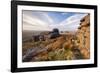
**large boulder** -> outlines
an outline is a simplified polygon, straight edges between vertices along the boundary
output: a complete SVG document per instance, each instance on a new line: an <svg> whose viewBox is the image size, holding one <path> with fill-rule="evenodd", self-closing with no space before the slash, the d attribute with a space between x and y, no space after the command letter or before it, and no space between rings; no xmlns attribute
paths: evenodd
<svg viewBox="0 0 100 73"><path fill-rule="evenodd" d="M60 36L59 31L56 27L55 30L54 28L52 32L50 32L50 39L52 39Z"/></svg>

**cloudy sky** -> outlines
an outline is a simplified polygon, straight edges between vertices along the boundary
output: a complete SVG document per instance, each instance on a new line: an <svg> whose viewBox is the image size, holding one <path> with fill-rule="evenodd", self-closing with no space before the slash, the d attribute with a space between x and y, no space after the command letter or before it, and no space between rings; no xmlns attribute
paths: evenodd
<svg viewBox="0 0 100 73"><path fill-rule="evenodd" d="M23 13L23 20L22 18L23 24L23 30L32 30L43 31L41 30L46 31L50 31L54 28L57 28L61 31L73 31L77 30L78 27L81 19L88 14L80 13L65 12L52 12L48 11L50 12L38 11L33 11L23 10L22 15Z"/></svg>

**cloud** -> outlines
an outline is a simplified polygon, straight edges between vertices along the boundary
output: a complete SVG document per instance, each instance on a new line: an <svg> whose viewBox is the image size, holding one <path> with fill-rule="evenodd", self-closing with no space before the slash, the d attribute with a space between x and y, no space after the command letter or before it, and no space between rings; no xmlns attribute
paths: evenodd
<svg viewBox="0 0 100 73"><path fill-rule="evenodd" d="M44 22L44 21L32 16L25 14L23 14L23 30L50 30L48 23Z"/></svg>
<svg viewBox="0 0 100 73"><path fill-rule="evenodd" d="M60 23L60 25L65 25L63 24L67 25L65 24L71 24L77 22L79 22L83 17L87 15L88 14L73 14L75 15L71 16Z"/></svg>
<svg viewBox="0 0 100 73"><path fill-rule="evenodd" d="M83 17L87 15L88 14L80 14L78 13L71 16L67 18L60 23L55 25L54 23L56 22L53 20L54 19L50 17L47 12L39 12L35 11L37 12L33 11L23 11L23 30L39 30L37 31L42 30L40 31L45 30L51 31L53 28L57 28L62 31L76 31L80 23L80 21ZM61 13L65 15L69 13Z"/></svg>
<svg viewBox="0 0 100 73"><path fill-rule="evenodd" d="M44 19L45 17L45 19L49 24L53 24L54 22L52 18L45 12L39 12L40 15L41 13L40 17L41 15Z"/></svg>
<svg viewBox="0 0 100 73"><path fill-rule="evenodd" d="M41 20L37 18L31 16L25 15L23 15L23 22L25 22L29 23L28 26L29 24L36 25L40 25L41 26L42 25L43 26L47 24L48 23L44 22Z"/></svg>
<svg viewBox="0 0 100 73"><path fill-rule="evenodd" d="M48 12L44 12L36 11L31 11L25 10L27 11L23 11L23 14L28 15L28 16L36 18L44 21L48 23L52 23L51 24L54 22L52 18L48 15Z"/></svg>
<svg viewBox="0 0 100 73"><path fill-rule="evenodd" d="M63 12L60 14L64 15L68 15L70 13Z"/></svg>
<svg viewBox="0 0 100 73"><path fill-rule="evenodd" d="M52 27L57 28L62 31L76 31L80 23L80 21L83 17L87 15L88 14L75 14L71 16L66 19L57 25L55 26L51 25Z"/></svg>
<svg viewBox="0 0 100 73"><path fill-rule="evenodd" d="M53 20L46 12L42 12L32 11L23 11L23 30L50 30L52 29L48 26L51 24L53 24L54 21Z"/></svg>

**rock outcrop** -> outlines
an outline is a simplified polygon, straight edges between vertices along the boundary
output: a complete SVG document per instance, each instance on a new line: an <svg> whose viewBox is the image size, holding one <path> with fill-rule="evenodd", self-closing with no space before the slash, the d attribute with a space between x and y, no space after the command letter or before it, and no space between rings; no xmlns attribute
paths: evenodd
<svg viewBox="0 0 100 73"><path fill-rule="evenodd" d="M60 36L59 31L56 27L54 30L53 28L53 30L50 34L49 38L52 39Z"/></svg>
<svg viewBox="0 0 100 73"><path fill-rule="evenodd" d="M90 58L90 15L89 14L83 18L80 22L81 22L79 28L78 26L77 37L78 39L77 40L78 42L77 43L80 50L84 57L85 58L87 59Z"/></svg>

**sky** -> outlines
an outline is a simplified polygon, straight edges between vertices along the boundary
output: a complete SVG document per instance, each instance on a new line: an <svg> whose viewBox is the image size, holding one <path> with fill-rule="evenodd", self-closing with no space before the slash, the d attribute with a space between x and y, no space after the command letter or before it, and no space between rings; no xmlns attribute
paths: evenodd
<svg viewBox="0 0 100 73"><path fill-rule="evenodd" d="M43 31L52 31L52 29L57 28L61 31L76 31L80 23L80 21L83 17L87 15L86 13L82 13L68 12L55 12L51 11L53 12L49 11L33 11L29 10L31 11L27 10L23 10L22 14L23 16L22 20L23 24L23 30L28 30Z"/></svg>

